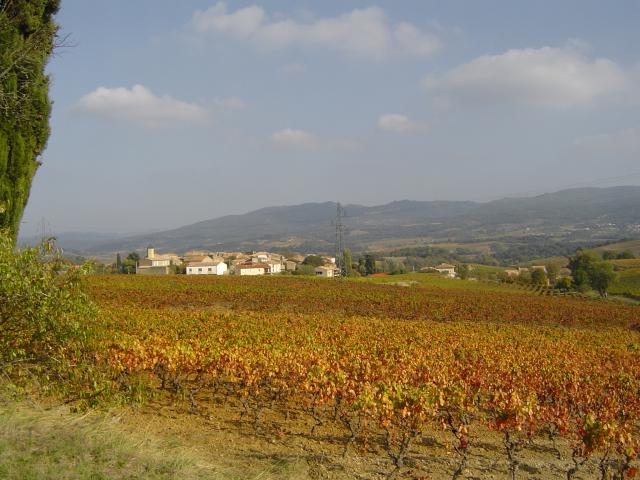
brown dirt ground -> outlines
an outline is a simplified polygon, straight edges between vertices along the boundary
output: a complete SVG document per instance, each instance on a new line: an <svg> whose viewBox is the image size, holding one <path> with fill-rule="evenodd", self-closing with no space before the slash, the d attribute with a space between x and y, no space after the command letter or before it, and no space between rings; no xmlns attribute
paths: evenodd
<svg viewBox="0 0 640 480"><path fill-rule="evenodd" d="M144 429L147 433L157 436L172 437L196 450L199 456L209 463L238 471L254 472L258 471L271 472L268 477L298 479L385 479L394 471L393 463L379 441L372 440L368 445L353 444L343 456L348 437L347 430L332 426L319 426L311 433L315 421L304 412L292 413L287 421L280 412L263 411L261 420L257 427L243 415L244 410L238 401L231 400L208 406L197 413L189 412L185 402L155 401L141 408L129 408L115 412L123 429L134 433ZM425 434L412 446L406 467L395 472L395 478L412 479L450 479L457 467L459 461L451 446L452 435L436 430ZM519 463L516 479L565 479L567 470L573 465L568 443L558 442L559 459L550 439L536 437L532 442L523 444L516 455ZM476 426L471 436L468 464L461 479L501 479L511 478L508 461L501 434ZM584 464L573 478L578 479L600 478L597 459L591 459Z"/></svg>

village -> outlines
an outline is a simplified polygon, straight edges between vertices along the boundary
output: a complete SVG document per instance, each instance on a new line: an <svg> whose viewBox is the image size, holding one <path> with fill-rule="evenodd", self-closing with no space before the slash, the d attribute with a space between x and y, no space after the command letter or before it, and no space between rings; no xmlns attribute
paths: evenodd
<svg viewBox="0 0 640 480"><path fill-rule="evenodd" d="M136 264L135 273L139 275L170 275L180 273L188 275L234 275L245 276L274 275L284 273L296 273L328 278L343 276L343 271L336 261L336 257L315 254L305 255L297 253L285 255L263 251L241 252L211 252L200 250L188 251L182 256L172 252L168 253L157 253L153 246L147 246L145 257L140 259ZM455 265L443 263L436 266L423 268L420 271L438 273L449 278L458 278ZM376 274L375 268L370 274Z"/></svg>
<svg viewBox="0 0 640 480"><path fill-rule="evenodd" d="M244 276L273 275L298 270L308 256L297 254L291 254L286 257L281 254L266 252L212 252L197 250L186 252L182 257L175 253L156 253L155 248L150 245L146 251L146 256L137 262L135 273L141 275L168 275L178 273L184 273L188 275L237 275ZM335 257L321 256L312 256L321 260L322 264L309 265L313 270L313 274L322 277L332 277L340 275L340 269L336 263Z"/></svg>

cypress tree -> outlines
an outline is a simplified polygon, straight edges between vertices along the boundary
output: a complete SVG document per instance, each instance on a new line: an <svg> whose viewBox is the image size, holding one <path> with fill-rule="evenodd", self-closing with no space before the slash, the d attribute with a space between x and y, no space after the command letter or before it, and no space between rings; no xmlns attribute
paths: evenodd
<svg viewBox="0 0 640 480"><path fill-rule="evenodd" d="M374 255L370 254L366 254L365 257L365 271L367 275L375 274L377 270L376 267L376 263Z"/></svg>
<svg viewBox="0 0 640 480"><path fill-rule="evenodd" d="M342 267L343 271L342 272L343 276L353 276L353 263L351 253L349 249L345 249L343 255L343 263Z"/></svg>
<svg viewBox="0 0 640 480"><path fill-rule="evenodd" d="M0 230L7 230L15 242L22 215L28 199L32 180L40 163L39 158L45 148L49 135L49 121L51 105L48 95L50 81L44 70L56 43L57 26L53 18L59 7L59 0L0 0Z"/></svg>

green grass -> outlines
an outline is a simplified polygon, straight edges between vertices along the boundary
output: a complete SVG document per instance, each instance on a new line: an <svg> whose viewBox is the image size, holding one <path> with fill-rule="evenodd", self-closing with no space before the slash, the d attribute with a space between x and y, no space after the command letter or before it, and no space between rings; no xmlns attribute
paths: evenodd
<svg viewBox="0 0 640 480"><path fill-rule="evenodd" d="M140 433L136 435L124 430L117 415L95 412L82 415L69 413L61 407L46 409L26 402L4 401L0 398L0 480L45 480L49 479L74 480L140 479L151 480L176 479L195 480L250 479L301 478L298 466L287 462L277 462L272 465L215 466L208 463L202 453L184 444L178 437L158 437L146 432L144 425L140 425Z"/></svg>
<svg viewBox="0 0 640 480"><path fill-rule="evenodd" d="M119 433L116 428L100 415L72 416L64 413L60 410L42 410L22 405L12 405L0 408L0 478L9 480L64 479L85 479L90 480L144 478L154 480L178 478L193 479L208 478L206 469L198 468L186 458L175 453L167 455L159 447L156 451L140 445Z"/></svg>

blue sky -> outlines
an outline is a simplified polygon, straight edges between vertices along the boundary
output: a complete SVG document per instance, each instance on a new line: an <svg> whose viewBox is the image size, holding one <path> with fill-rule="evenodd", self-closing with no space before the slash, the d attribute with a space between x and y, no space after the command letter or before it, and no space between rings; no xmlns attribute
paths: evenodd
<svg viewBox="0 0 640 480"><path fill-rule="evenodd" d="M51 137L34 184L22 227L25 234L36 233L44 218L54 233L68 231L135 232L163 229L271 205L333 200L372 205L400 199L490 200L501 196L540 193L572 185L640 184L640 1L378 1L169 2L162 0L63 0L58 20L72 47L60 50L50 64L54 105Z"/></svg>

